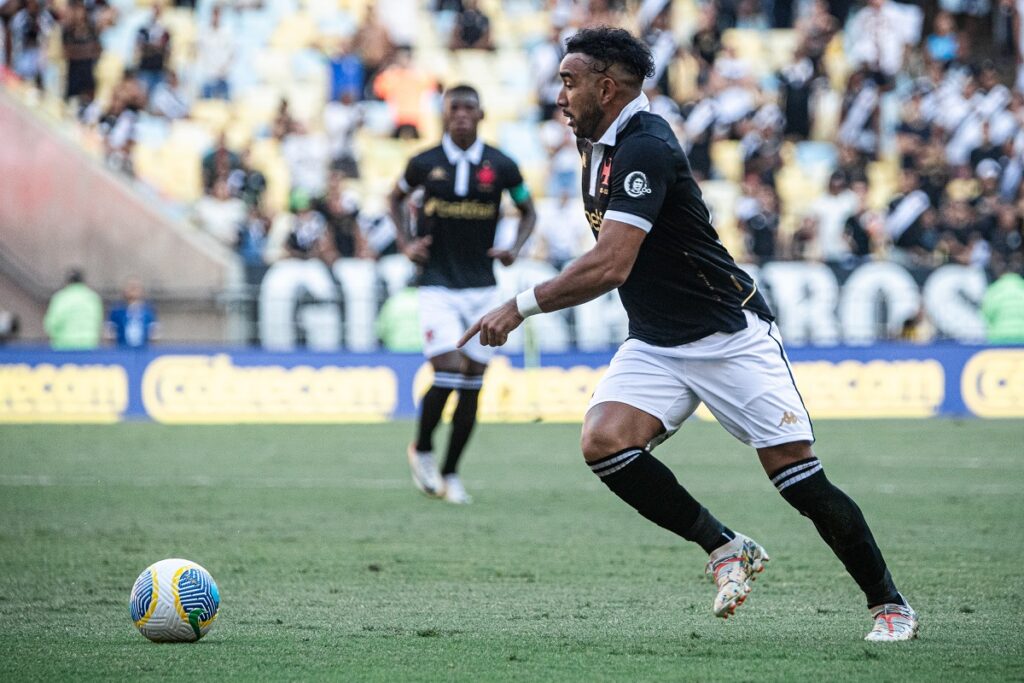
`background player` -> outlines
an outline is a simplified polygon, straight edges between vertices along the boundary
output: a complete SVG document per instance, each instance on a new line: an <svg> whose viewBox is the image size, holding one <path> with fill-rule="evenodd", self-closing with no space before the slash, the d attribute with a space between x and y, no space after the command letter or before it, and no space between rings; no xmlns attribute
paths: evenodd
<svg viewBox="0 0 1024 683"><path fill-rule="evenodd" d="M484 115L477 90L461 84L446 91L443 100L443 136L441 144L412 158L390 196L390 211L398 230L400 249L420 267L420 317L424 340L424 352L434 368L434 383L423 397L415 442L409 446L408 456L414 482L425 494L443 497L447 502L464 504L471 502L457 474L458 463L474 427L483 375L494 350L477 343L466 344L460 351L455 348L463 329L498 302L492 261L497 258L505 267L513 263L537 221L534 206L517 165L508 156L478 139L478 126ZM507 190L521 213L515 244L505 251L493 247L503 193ZM451 391L459 393L444 463L439 473L433 454L433 435ZM406 207L408 194L421 187L424 192L416 216L414 237Z"/></svg>
<svg viewBox="0 0 1024 683"><path fill-rule="evenodd" d="M584 29L569 40L560 68L563 85L558 101L578 139L584 163L583 196L588 219L597 236L596 246L557 276L488 313L468 330L459 343L467 343L479 333L478 344L501 345L526 316L584 303L617 287L629 318L629 339L620 347L592 399L583 428L582 449L591 468L611 490L648 519L700 545L710 554L708 569L719 586L713 608L716 615L727 618L748 597L750 583L768 557L761 545L721 524L678 483L672 472L649 452L652 447L674 433L702 400L731 435L756 448L762 465L785 500L810 519L865 594L875 622L868 641L908 640L917 634L918 619L894 585L880 551L857 504L828 480L812 451L813 431L768 307L751 278L738 267L719 240L681 147L664 118L652 114L640 86L654 71L649 49L622 29Z"/></svg>

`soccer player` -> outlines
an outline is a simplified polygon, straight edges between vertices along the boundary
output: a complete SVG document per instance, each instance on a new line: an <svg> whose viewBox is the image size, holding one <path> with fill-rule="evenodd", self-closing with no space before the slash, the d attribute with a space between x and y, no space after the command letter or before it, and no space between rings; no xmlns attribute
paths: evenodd
<svg viewBox="0 0 1024 683"><path fill-rule="evenodd" d="M583 198L597 244L558 276L491 310L469 329L459 342L501 345L526 316L575 306L617 288L629 318L629 338L618 350L592 398L583 426L582 452L592 471L617 495L647 519L697 544L710 554L707 568L718 587L712 611L725 619L747 598L752 580L770 558L757 542L728 528L699 503L651 453L652 448L673 434L703 401L729 433L757 450L762 466L784 499L809 519L866 595L874 622L867 641L897 641L916 636L918 619L897 589L858 505L828 480L811 447L815 437L771 313L752 279L737 266L718 238L683 151L665 119L650 113L640 85L652 72L652 58L646 46L621 29L596 28L581 31L569 40L560 71L563 84L558 101L577 137L583 160Z"/></svg>
<svg viewBox="0 0 1024 683"><path fill-rule="evenodd" d="M420 316L425 354L434 368L434 382L423 398L415 443L409 445L408 457L414 483L422 492L459 505L472 502L457 473L459 462L474 427L483 375L494 350L476 342L455 348L460 336L469 324L498 303L493 261L510 266L531 233L536 220L535 209L519 169L509 157L478 139L478 126L484 115L477 90L461 84L446 91L443 98L443 136L441 144L412 158L390 196L390 211L397 227L399 248L420 268ZM515 242L508 250L493 247L503 192L507 191L521 214ZM433 435L451 391L459 392L443 467L439 472L433 455ZM409 194L420 187L423 193L415 222L415 237L405 208Z"/></svg>

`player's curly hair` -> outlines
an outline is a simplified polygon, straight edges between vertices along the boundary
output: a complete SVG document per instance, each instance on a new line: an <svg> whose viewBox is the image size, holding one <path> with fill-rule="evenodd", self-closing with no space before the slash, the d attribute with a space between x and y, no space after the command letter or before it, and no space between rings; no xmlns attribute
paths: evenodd
<svg viewBox="0 0 1024 683"><path fill-rule="evenodd" d="M603 73L616 63L640 83L655 74L654 61L650 50L644 42L636 38L624 29L603 26L601 27L582 29L566 41L566 54L577 53L585 54L594 60L594 70L599 73Z"/></svg>

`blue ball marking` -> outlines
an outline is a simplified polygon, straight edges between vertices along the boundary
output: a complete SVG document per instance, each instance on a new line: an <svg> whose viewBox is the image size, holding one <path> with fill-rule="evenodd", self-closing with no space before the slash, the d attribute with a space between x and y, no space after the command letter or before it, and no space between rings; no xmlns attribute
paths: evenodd
<svg viewBox="0 0 1024 683"><path fill-rule="evenodd" d="M130 602L130 612L133 622L139 620L146 614L150 607L153 597L153 583L152 574L148 569L138 577L132 590L132 598Z"/></svg>
<svg viewBox="0 0 1024 683"><path fill-rule="evenodd" d="M216 614L219 607L219 592L213 579L208 573L198 568L194 567L182 573L179 579L178 587L179 601L185 613L189 613L196 609L201 609L202 613L199 618L203 623L209 620Z"/></svg>

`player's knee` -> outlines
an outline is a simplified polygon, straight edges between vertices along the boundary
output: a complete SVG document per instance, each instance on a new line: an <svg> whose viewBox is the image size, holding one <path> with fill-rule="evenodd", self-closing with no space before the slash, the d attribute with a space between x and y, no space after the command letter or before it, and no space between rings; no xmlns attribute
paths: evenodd
<svg viewBox="0 0 1024 683"><path fill-rule="evenodd" d="M581 439L581 448L584 458L589 463L603 458L636 445L632 443L626 443L621 433L611 429L604 428L600 425L584 427Z"/></svg>

